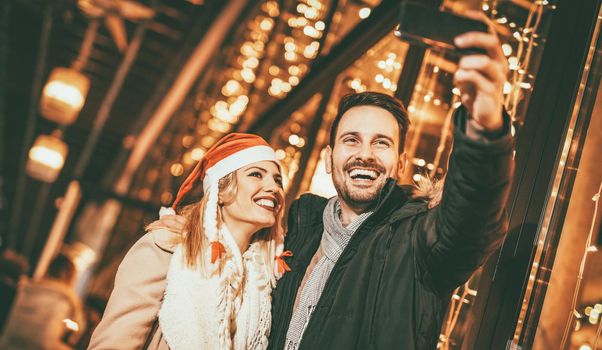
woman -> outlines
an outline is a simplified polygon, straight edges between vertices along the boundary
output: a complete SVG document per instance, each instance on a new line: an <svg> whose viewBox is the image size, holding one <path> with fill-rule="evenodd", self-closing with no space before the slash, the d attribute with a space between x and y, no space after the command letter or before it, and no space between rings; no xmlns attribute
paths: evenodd
<svg viewBox="0 0 602 350"><path fill-rule="evenodd" d="M283 235L282 218L284 211L282 180L273 149L260 137L248 134L228 134L209 150L180 188L171 209L162 208L162 214L175 214L174 210L183 197L199 183L204 187L202 200L182 210L187 222L183 235L175 234L154 225L128 252L118 270L113 291L102 319L91 339L90 349L266 349L271 320L270 307L270 295L277 278L288 269L281 256Z"/></svg>

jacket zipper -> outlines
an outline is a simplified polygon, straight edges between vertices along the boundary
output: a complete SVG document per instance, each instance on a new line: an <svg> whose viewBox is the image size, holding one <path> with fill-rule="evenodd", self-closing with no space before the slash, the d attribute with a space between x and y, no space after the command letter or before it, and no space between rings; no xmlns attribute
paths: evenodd
<svg viewBox="0 0 602 350"><path fill-rule="evenodd" d="M368 336L368 341L374 338L374 330L376 311L377 300L379 296L379 291L382 279L389 254L388 253L390 249L393 236L396 231L391 226L391 231L389 232L389 236L385 247L386 249L386 253L383 260L378 278L376 287L377 289L375 299L372 306L372 313L369 326L368 332L369 338Z"/></svg>

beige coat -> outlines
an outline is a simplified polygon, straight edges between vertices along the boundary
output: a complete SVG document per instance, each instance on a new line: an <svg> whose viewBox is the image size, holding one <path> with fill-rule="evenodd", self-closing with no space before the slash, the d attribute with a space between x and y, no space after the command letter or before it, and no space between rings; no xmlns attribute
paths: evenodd
<svg viewBox="0 0 602 350"><path fill-rule="evenodd" d="M166 286L166 276L170 260L175 247L178 235L166 230L156 230L146 234L134 244L120 265L115 278L114 288L101 321L94 332L89 345L89 349L139 349L168 350L169 348L163 337L157 318Z"/></svg>

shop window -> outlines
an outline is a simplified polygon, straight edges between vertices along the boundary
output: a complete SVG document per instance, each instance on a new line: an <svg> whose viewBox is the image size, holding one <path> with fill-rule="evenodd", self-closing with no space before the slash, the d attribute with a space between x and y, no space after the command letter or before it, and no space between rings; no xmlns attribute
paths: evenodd
<svg viewBox="0 0 602 350"><path fill-rule="evenodd" d="M531 269L514 336L512 340L513 349L528 349L540 350L553 348L573 350L589 350L602 348L602 245L601 214L602 174L599 151L602 147L602 86L599 81L602 75L601 42L600 31L602 24L602 12L600 12L571 117L564 140L563 148L557 163L553 182L540 225Z"/></svg>

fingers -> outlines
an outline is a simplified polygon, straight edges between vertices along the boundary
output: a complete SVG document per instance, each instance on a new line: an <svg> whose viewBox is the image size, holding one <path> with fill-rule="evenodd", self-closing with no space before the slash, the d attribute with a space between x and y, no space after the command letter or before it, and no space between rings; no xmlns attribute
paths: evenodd
<svg viewBox="0 0 602 350"><path fill-rule="evenodd" d="M459 86L462 93L467 93L466 88L462 89L461 87L472 86L475 91L480 91L492 95L496 94L496 85L482 74L475 70L468 70L460 69L455 72L454 78L454 85Z"/></svg>
<svg viewBox="0 0 602 350"><path fill-rule="evenodd" d="M490 33L474 32L469 32L458 36L454 40L454 42L457 47L462 49L473 48L480 48L485 50L490 57L497 61L501 61L505 60L501 46L500 42L496 36Z"/></svg>
<svg viewBox="0 0 602 350"><path fill-rule="evenodd" d="M507 73L507 65L500 65L496 62L492 60L489 56L485 55L469 55L461 58L458 65L458 69L463 70L475 70L482 74L495 83L499 83L503 84L506 79Z"/></svg>
<svg viewBox="0 0 602 350"><path fill-rule="evenodd" d="M460 35L455 38L455 45L459 48L480 48L485 50L489 56L496 60L506 61L501 48L501 44L495 30L495 25L482 11L469 11L464 14L466 17L483 22L487 25L489 31L488 33L478 32L470 32Z"/></svg>
<svg viewBox="0 0 602 350"><path fill-rule="evenodd" d="M503 52L492 21L488 19L486 15L479 11L471 11L466 14L467 17L484 22L489 28L489 33L477 32L471 32L460 35L455 38L456 45L460 48L479 48L484 50L487 54L480 54L466 55L461 58L458 67L458 71L454 79L458 87L465 86L472 86L476 93L481 92L488 94L497 94L502 89L508 73L508 64Z"/></svg>

